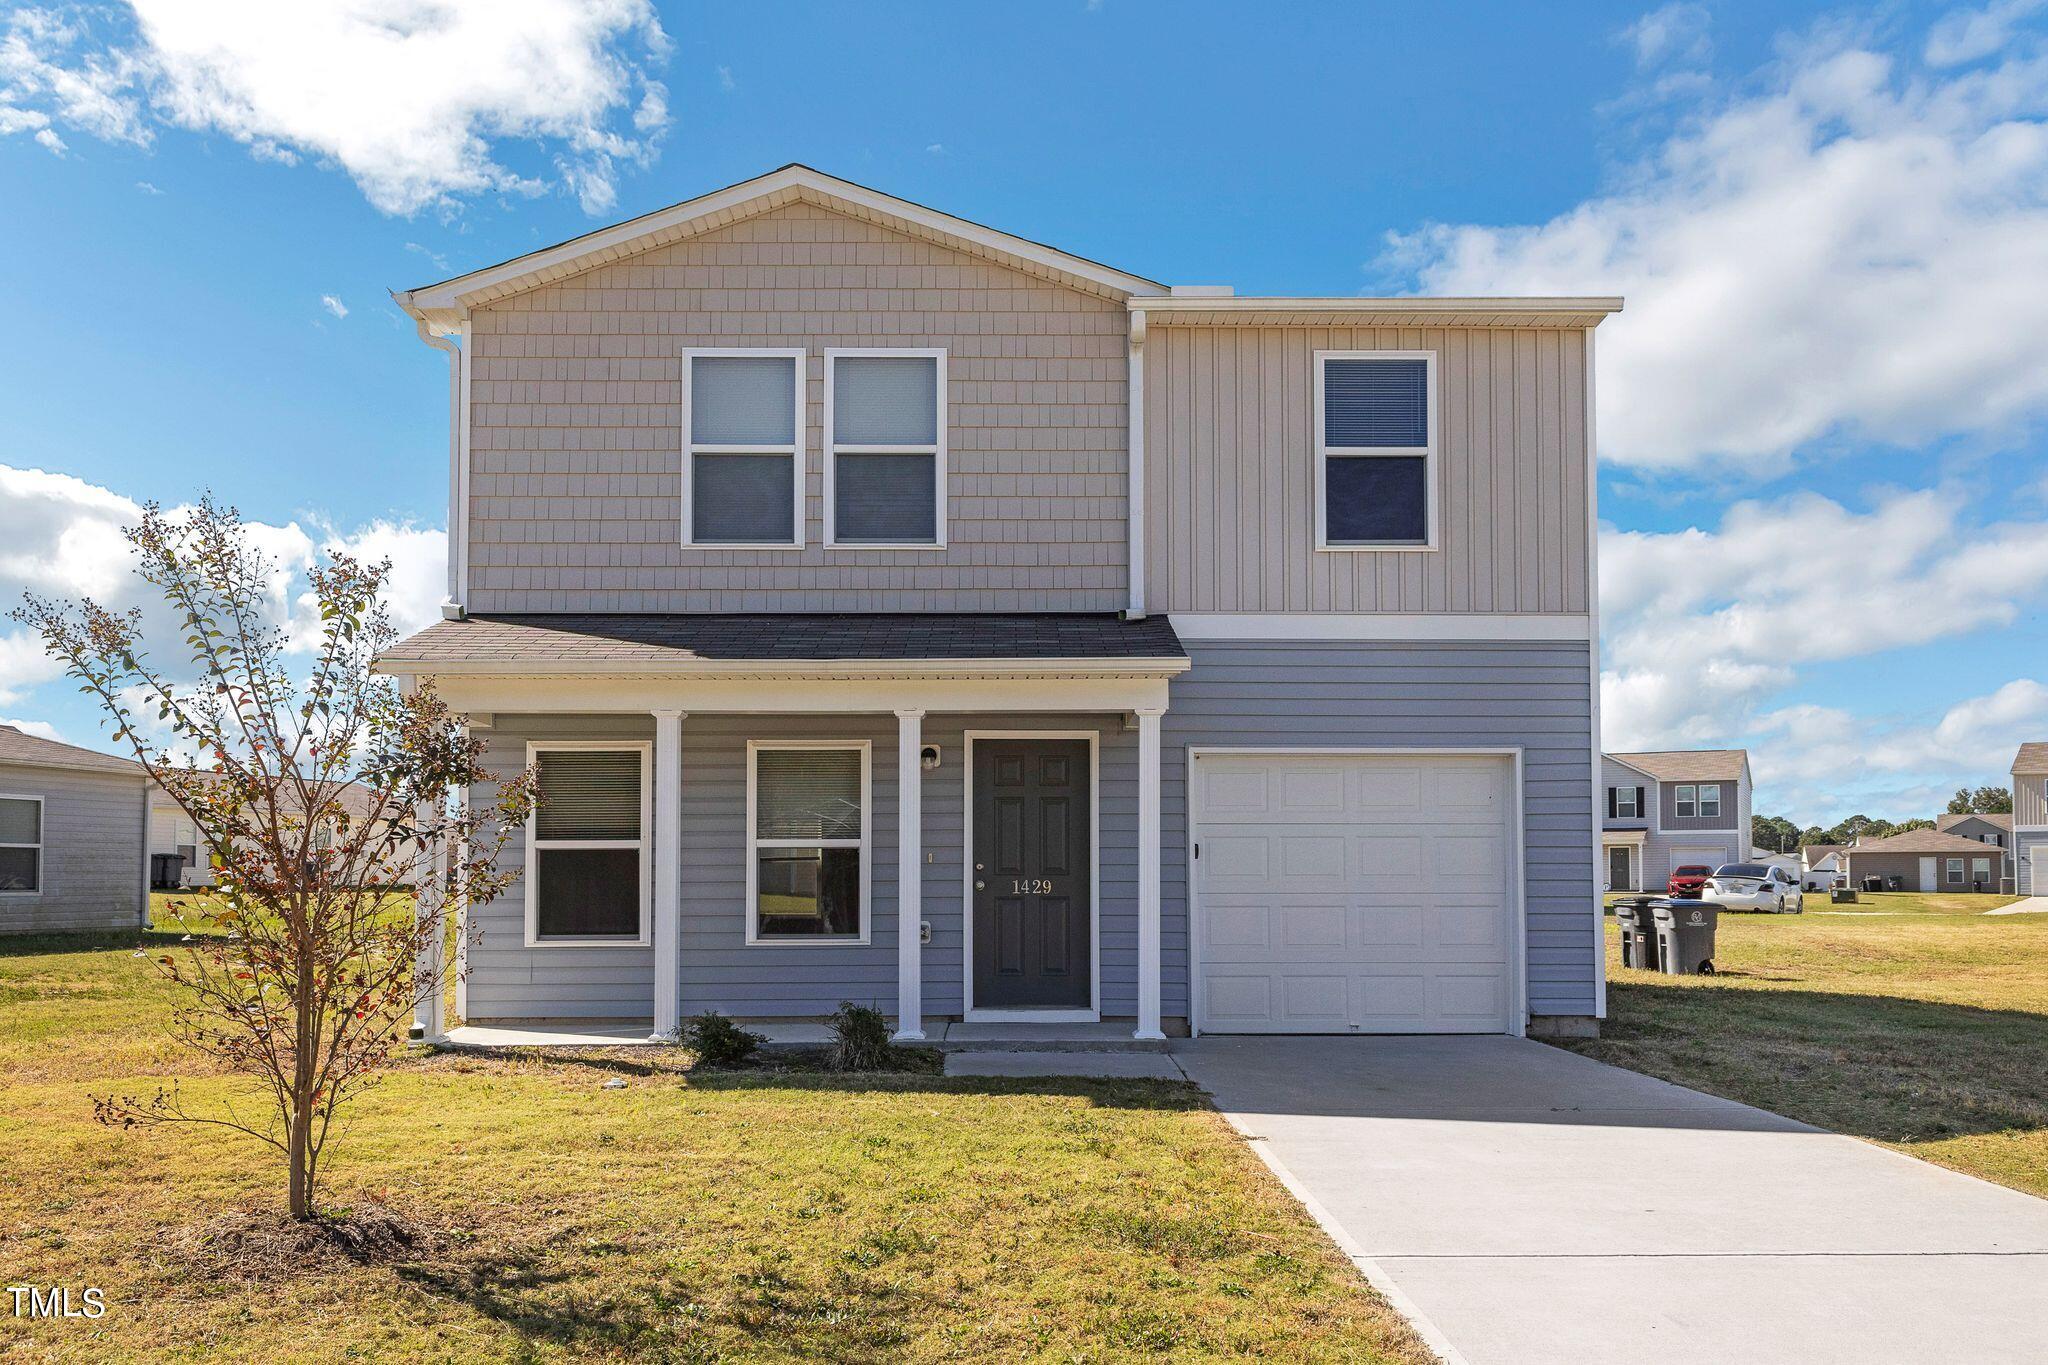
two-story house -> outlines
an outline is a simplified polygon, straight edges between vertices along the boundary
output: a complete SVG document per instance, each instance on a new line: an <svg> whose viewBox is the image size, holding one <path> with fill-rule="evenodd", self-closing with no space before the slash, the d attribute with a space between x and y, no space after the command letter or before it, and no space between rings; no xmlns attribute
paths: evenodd
<svg viewBox="0 0 2048 1365"><path fill-rule="evenodd" d="M1664 890L1675 868L1691 865L1717 866L1749 859L1753 787L1745 749L1603 754L1600 783L1604 805L1602 868L1606 890Z"/></svg>
<svg viewBox="0 0 2048 1365"><path fill-rule="evenodd" d="M2013 801L2012 838L2013 889L2022 896L2048 895L2048 740L2020 744L2011 768Z"/></svg>
<svg viewBox="0 0 2048 1365"><path fill-rule="evenodd" d="M795 165L586 236L396 297L451 365L451 562L446 619L387 652L383 669L439 688L507 772L538 769L540 811L506 855L524 874L510 896L479 910L457 1002L467 1020L642 1020L662 1036L702 1009L760 1021L816 1018L848 999L889 1011L906 1039L950 1021L1124 1021L1139 1039L1175 1032L1585 1031L1603 1011L1598 842L1592 383L1594 331L1617 299L1251 298L1217 287L1174 287Z"/></svg>

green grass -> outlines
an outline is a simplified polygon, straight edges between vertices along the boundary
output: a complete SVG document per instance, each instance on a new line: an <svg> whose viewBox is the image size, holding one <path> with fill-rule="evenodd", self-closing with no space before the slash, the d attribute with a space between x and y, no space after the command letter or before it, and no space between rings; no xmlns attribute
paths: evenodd
<svg viewBox="0 0 2048 1365"><path fill-rule="evenodd" d="M211 1071L165 1035L169 990L111 936L0 944L0 1067L8 1079L0 1123L0 1247L8 1282L103 1288L111 1311L95 1323L24 1322L0 1314L0 1355L10 1359L543 1360L626 1357L690 1360L1123 1360L1137 1357L1424 1361L1428 1354L1193 1089L1179 1084L751 1072L688 1076L676 1054L415 1055L361 1101L325 1191L330 1207L388 1206L448 1237L444 1250L392 1265L329 1258L268 1281L241 1279L195 1253L193 1233L229 1211L277 1206L282 1172L251 1143L205 1130L117 1133L91 1122L89 1095L144 1092L176 1078L194 1101L249 1096L247 1083Z"/></svg>
<svg viewBox="0 0 2048 1365"><path fill-rule="evenodd" d="M2032 1193L2048 1195L2048 915L1984 916L2012 897L1863 892L1856 904L1831 906L1815 895L1802 916L1724 914L1719 918L1715 977L1675 978L1622 969L1612 922L1608 924L1609 1016L1599 1040L1567 1044L1581 1053L1858 1136Z"/></svg>

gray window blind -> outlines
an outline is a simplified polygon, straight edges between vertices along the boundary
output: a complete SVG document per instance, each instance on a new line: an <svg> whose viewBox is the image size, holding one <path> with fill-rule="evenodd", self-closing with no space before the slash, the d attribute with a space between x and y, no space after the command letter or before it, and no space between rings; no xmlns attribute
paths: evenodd
<svg viewBox="0 0 2048 1365"><path fill-rule="evenodd" d="M1324 445L1331 447L1367 448L1384 447L1422 447L1428 443L1427 382L1426 361L1419 359L1331 359L1324 361Z"/></svg>
<svg viewBox="0 0 2048 1365"><path fill-rule="evenodd" d="M635 750L545 750L538 756L539 794L536 833L540 840L635 840L641 837L641 754Z"/></svg>
<svg viewBox="0 0 2048 1365"><path fill-rule="evenodd" d="M40 806L38 802L19 799L0 799L0 844L40 844Z"/></svg>
<svg viewBox="0 0 2048 1365"><path fill-rule="evenodd" d="M833 361L833 438L836 443L859 445L935 445L937 441L937 362L935 357L842 357Z"/></svg>
<svg viewBox="0 0 2048 1365"><path fill-rule="evenodd" d="M845 543L928 543L937 541L937 496L935 484L935 456L920 454L837 454L834 463L834 537Z"/></svg>
<svg viewBox="0 0 2048 1365"><path fill-rule="evenodd" d="M763 749L756 752L756 835L757 839L856 840L862 836L861 781L861 753L853 750L815 750Z"/></svg>
<svg viewBox="0 0 2048 1365"><path fill-rule="evenodd" d="M788 357L720 357L692 356L691 411L691 443L696 444L794 445L795 363Z"/></svg>
<svg viewBox="0 0 2048 1365"><path fill-rule="evenodd" d="M697 453L692 457L691 538L696 543L788 542L795 540L792 455L720 454Z"/></svg>

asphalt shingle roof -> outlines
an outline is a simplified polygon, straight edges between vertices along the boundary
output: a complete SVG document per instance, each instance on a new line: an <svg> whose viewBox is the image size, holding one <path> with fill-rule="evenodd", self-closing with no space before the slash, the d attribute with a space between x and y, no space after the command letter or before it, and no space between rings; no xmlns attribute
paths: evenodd
<svg viewBox="0 0 2048 1365"><path fill-rule="evenodd" d="M1936 828L1944 832L1961 822L1974 819L1983 821L1997 828L2009 831L2013 828L2013 816L2009 813L1943 813L1936 816Z"/></svg>
<svg viewBox="0 0 2048 1365"><path fill-rule="evenodd" d="M2048 775L2048 740L2021 743L2011 770L2015 775Z"/></svg>
<svg viewBox="0 0 2048 1365"><path fill-rule="evenodd" d="M2003 854L1999 847L1974 840L1929 829L1919 829L1884 838L1861 841L1847 850L1848 856L1871 853L1895 853L1975 855Z"/></svg>
<svg viewBox="0 0 2048 1365"><path fill-rule="evenodd" d="M1738 748L1726 750L1660 751L1633 753L1615 753L1610 756L1642 771L1661 781L1687 782L1739 780L1747 752Z"/></svg>
<svg viewBox="0 0 2048 1365"><path fill-rule="evenodd" d="M705 660L748 661L1055 659L1179 659L1186 655L1166 616L1129 620L1110 614L948 614L662 614L574 614L482 615L438 623L390 648L384 658L424 664L529 660L655 662L683 657Z"/></svg>
<svg viewBox="0 0 2048 1365"><path fill-rule="evenodd" d="M17 763L78 770L115 772L141 775L144 771L140 765L131 760L27 734L13 726L0 725L0 763Z"/></svg>

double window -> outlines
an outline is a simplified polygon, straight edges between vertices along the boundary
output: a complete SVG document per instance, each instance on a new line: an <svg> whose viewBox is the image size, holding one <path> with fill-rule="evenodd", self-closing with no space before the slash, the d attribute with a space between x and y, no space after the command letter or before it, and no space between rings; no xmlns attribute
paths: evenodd
<svg viewBox="0 0 2048 1365"><path fill-rule="evenodd" d="M1674 791L1674 815L1683 818L1703 817L1715 818L1721 815L1721 789L1718 783L1703 784L1678 784Z"/></svg>
<svg viewBox="0 0 2048 1365"><path fill-rule="evenodd" d="M613 741L589 742L530 743L527 757L538 778L537 803L528 823L526 874L527 939L530 944L646 944L651 890L651 846L646 834L652 822L648 745Z"/></svg>
<svg viewBox="0 0 2048 1365"><path fill-rule="evenodd" d="M868 941L870 748L866 741L758 741L748 745L748 796L747 941L751 943Z"/></svg>
<svg viewBox="0 0 2048 1365"><path fill-rule="evenodd" d="M828 350L826 354L825 441L826 542L827 546L937 548L945 545L946 429L945 353L941 350Z"/></svg>
<svg viewBox="0 0 2048 1365"><path fill-rule="evenodd" d="M804 351L796 350L688 350L684 356L684 544L736 547L797 547L803 540Z"/></svg>
<svg viewBox="0 0 2048 1365"><path fill-rule="evenodd" d="M1436 361L1434 352L1380 351L1328 351L1315 354L1316 526L1318 549L1335 550L1430 549L1436 545L1437 507Z"/></svg>
<svg viewBox="0 0 2048 1365"><path fill-rule="evenodd" d="M42 890L41 867L43 812L42 798L34 796L0 796L0 894L36 894Z"/></svg>
<svg viewBox="0 0 2048 1365"><path fill-rule="evenodd" d="M805 544L806 352L802 349L702 349L687 350L683 358L683 543L694 546L734 548L800 548ZM942 548L945 544L946 436L946 352L935 349L825 351L824 522L826 545L854 548Z"/></svg>

